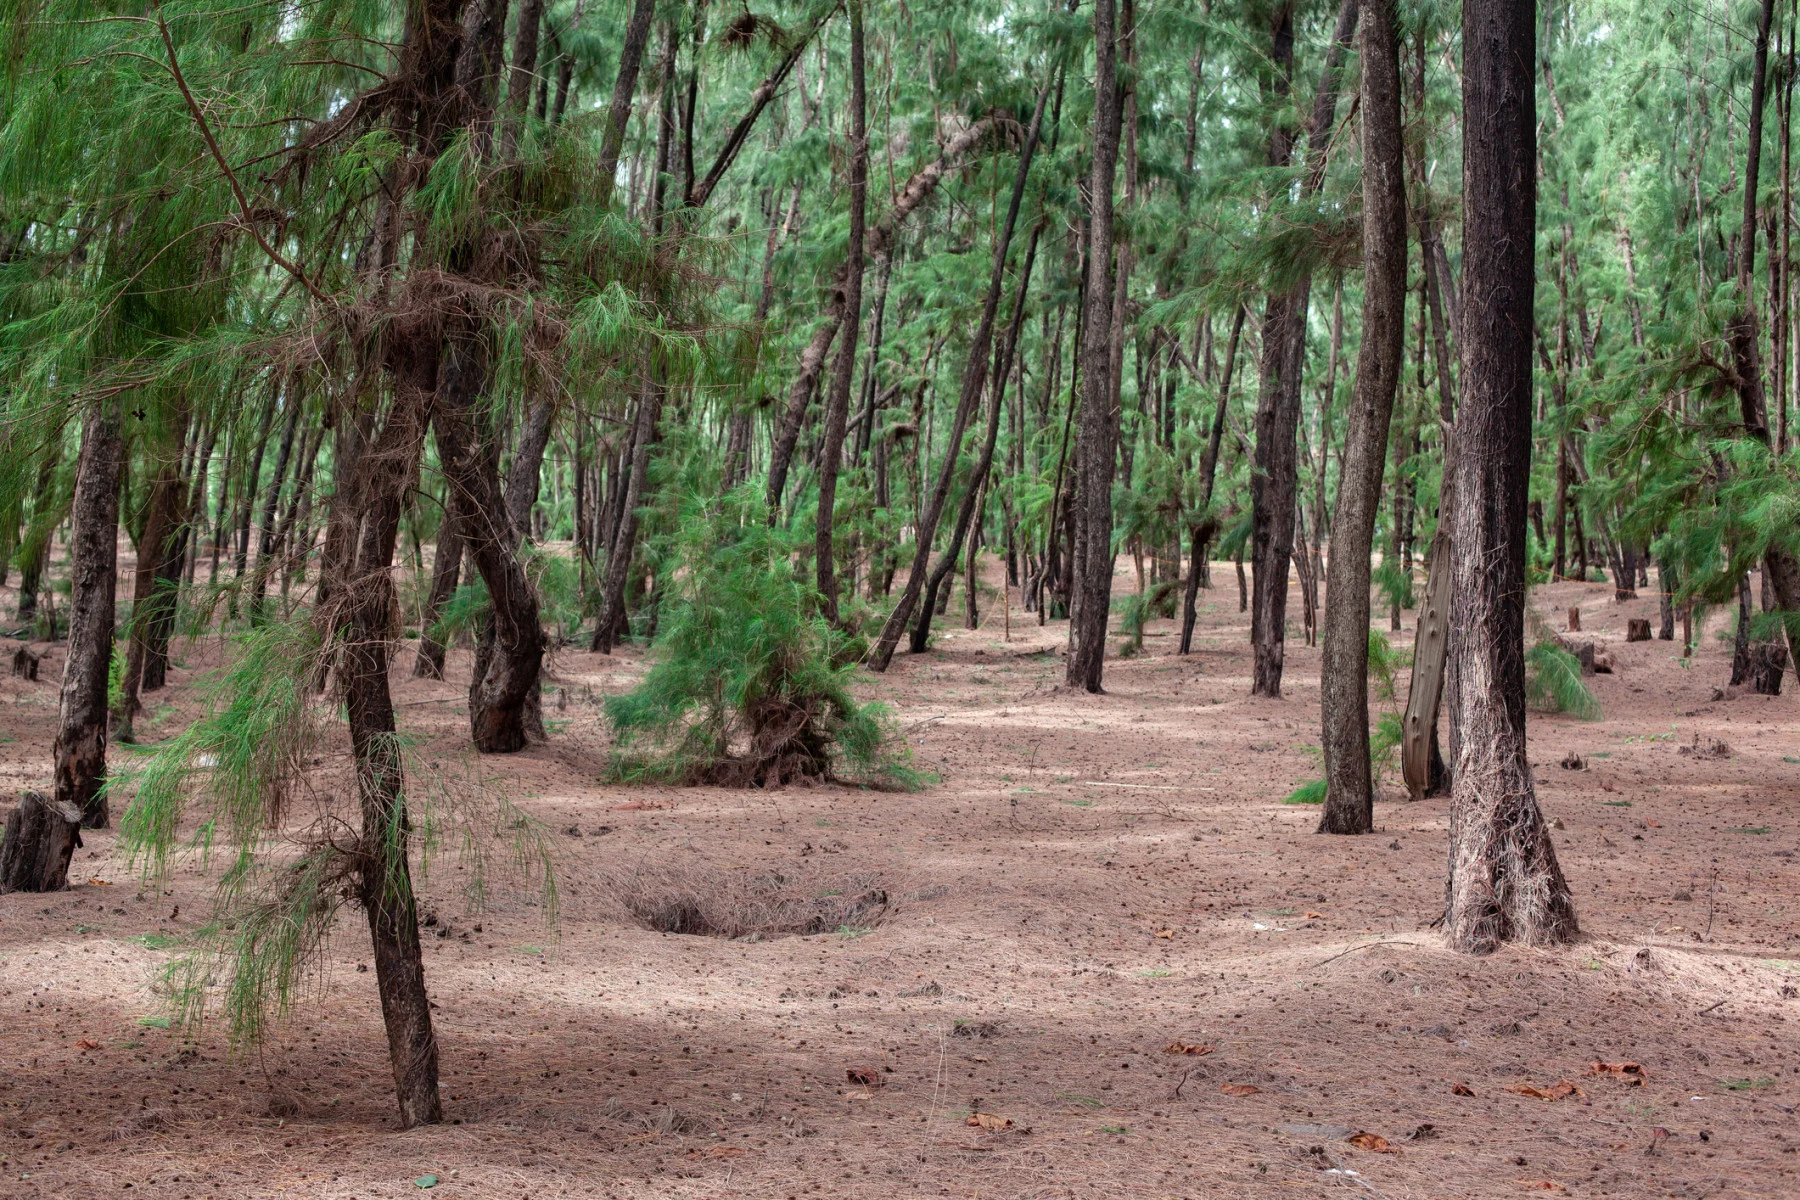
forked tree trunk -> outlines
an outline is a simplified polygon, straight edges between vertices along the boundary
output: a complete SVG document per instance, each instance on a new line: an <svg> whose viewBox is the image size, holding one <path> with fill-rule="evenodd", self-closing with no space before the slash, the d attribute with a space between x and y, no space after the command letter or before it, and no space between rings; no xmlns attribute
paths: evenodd
<svg viewBox="0 0 1800 1200"><path fill-rule="evenodd" d="M1117 417L1113 406L1112 337L1114 290L1114 183L1120 148L1122 109L1118 79L1116 14L1113 0L1094 0L1095 67L1089 212L1088 262L1080 354L1082 378L1074 487L1078 537L1071 591L1070 643L1064 685L1096 694L1101 691L1113 569L1111 489L1115 464Z"/></svg>
<svg viewBox="0 0 1800 1200"><path fill-rule="evenodd" d="M1368 738L1368 648L1370 561L1395 393L1403 351L1406 287L1406 228L1398 48L1393 0L1364 0L1361 21L1364 257L1363 332L1340 464L1340 489L1333 525L1334 545L1328 568L1329 608L1326 613L1321 678L1322 742L1328 787L1319 832L1366 833L1373 829L1373 789Z"/></svg>
<svg viewBox="0 0 1800 1200"><path fill-rule="evenodd" d="M1458 659L1454 695L1459 740L1451 807L1451 855L1445 926L1453 949L1487 954L1509 940L1541 945L1567 942L1578 932L1572 899L1536 798L1526 744L1524 636L1526 505L1530 474L1535 202L1535 6L1532 0L1466 0L1463 10L1464 282L1460 330L1462 401L1458 418L1452 505L1452 618Z"/></svg>
<svg viewBox="0 0 1800 1200"><path fill-rule="evenodd" d="M487 363L476 337L446 339L442 383L433 418L444 460L446 483L459 493L463 537L488 589L493 635L484 634L470 686L469 714L473 744L482 753L510 753L524 748L528 741L528 703L540 679L543 651L543 637L536 596L520 562L498 470L496 449L491 436L476 425L477 401L487 378Z"/></svg>
<svg viewBox="0 0 1800 1200"><path fill-rule="evenodd" d="M102 789L106 774L108 683L114 637L119 493L125 453L115 401L101 401L88 412L84 427L72 513L70 609L67 652L59 704L59 724L54 746L55 800L77 807L87 828L102 828L109 823L108 805Z"/></svg>

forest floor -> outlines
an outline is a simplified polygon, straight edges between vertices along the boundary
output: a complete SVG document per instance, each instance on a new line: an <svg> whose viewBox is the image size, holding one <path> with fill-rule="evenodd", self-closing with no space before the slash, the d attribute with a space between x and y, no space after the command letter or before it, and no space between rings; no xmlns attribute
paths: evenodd
<svg viewBox="0 0 1800 1200"><path fill-rule="evenodd" d="M1370 837L1319 837L1316 809L1281 803L1318 765L1318 651L1289 636L1284 699L1250 699L1247 626L1227 564L1203 597L1197 654L1178 659L1171 621L1152 622L1142 656L1108 663L1104 696L1060 691L1065 625L991 610L979 631L946 630L926 656L900 656L880 690L936 784L910 795L825 786L776 792L614 786L601 781L609 742L597 703L640 675L641 656L560 652L553 666L550 745L476 762L466 750L467 653L452 655L450 683L411 681L409 651L394 669L402 730L418 739L415 795L503 797L543 820L554 852L561 907L553 922L531 888L500 889L471 913L454 834L421 883L447 1124L399 1132L365 930L346 910L320 978L260 1053L232 1056L216 1024L190 1044L165 1024L159 973L205 919L214 880L193 860L149 890L108 831L87 834L67 894L0 897L0 1196L397 1196L471 1197L953 1197L1586 1196L1772 1197L1800 1195L1800 1048L1799 723L1794 696L1709 699L1728 674L1730 646L1710 627L1691 669L1670 642L1624 643L1627 616L1656 616L1653 596L1618 606L1605 585L1560 584L1533 594L1546 615L1577 603L1616 669L1591 681L1605 718L1531 717L1531 760L1585 932L1574 947L1458 957L1433 927L1444 898L1447 802L1406 802L1393 769ZM659 933L631 915L665 894L727 904L760 878L811 904L884 891L888 902L825 933L755 940ZM52 647L39 682L0 681L0 791L48 787L61 655ZM210 645L177 647L178 670L139 734L164 737L193 715ZM1724 740L1728 757L1684 755L1697 734ZM1641 1063L1641 1074L1593 1073L1593 1063ZM342 772L322 760L316 786L342 786ZM993 1131L969 1122L977 1111L1011 1123Z"/></svg>

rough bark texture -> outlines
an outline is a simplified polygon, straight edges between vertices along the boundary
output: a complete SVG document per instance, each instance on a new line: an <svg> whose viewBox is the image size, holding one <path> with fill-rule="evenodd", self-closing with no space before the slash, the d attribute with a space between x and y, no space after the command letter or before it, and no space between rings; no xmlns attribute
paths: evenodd
<svg viewBox="0 0 1800 1200"><path fill-rule="evenodd" d="M596 169L598 188L597 205L604 208L610 202L632 102L656 4L654 0L634 0L620 52L619 66L612 93L600 156Z"/></svg>
<svg viewBox="0 0 1800 1200"><path fill-rule="evenodd" d="M432 629L459 584L464 547L457 514L456 489L447 487L445 507L434 552L433 574L425 610L421 615L420 640L413 671L414 678L442 679L447 648L434 634Z"/></svg>
<svg viewBox="0 0 1800 1200"><path fill-rule="evenodd" d="M1325 617L1321 686L1322 736L1327 790L1320 832L1365 834L1373 829L1373 789L1369 751L1367 686L1370 565L1373 533L1380 502L1388 436L1403 350L1406 284L1405 197L1397 41L1393 0L1364 0L1361 22L1364 262L1363 331L1343 450L1328 581L1331 603Z"/></svg>
<svg viewBox="0 0 1800 1200"><path fill-rule="evenodd" d="M65 890L68 885L68 869L74 850L83 844L80 834L82 812L77 806L27 790L7 818L0 847L0 894L15 892L43 893Z"/></svg>
<svg viewBox="0 0 1800 1200"><path fill-rule="evenodd" d="M1451 807L1451 850L1445 927L1453 949L1480 955L1512 940L1539 945L1567 942L1579 931L1571 898L1537 801L1526 749L1524 634L1526 522L1531 426L1535 202L1535 5L1529 0L1468 0L1463 9L1464 279L1460 333L1462 401L1458 419L1452 506L1452 616L1458 660L1452 699L1460 732Z"/></svg>
<svg viewBox="0 0 1800 1200"><path fill-rule="evenodd" d="M1064 685L1094 693L1101 691L1113 566L1111 550L1112 514L1111 491L1114 470L1117 421L1112 383L1113 270L1114 266L1113 191L1120 146L1121 103L1117 72L1116 15L1113 0L1094 0L1095 88L1089 204L1088 270L1080 351L1082 386L1077 442L1075 492L1078 546L1072 593L1069 649Z"/></svg>
<svg viewBox="0 0 1800 1200"><path fill-rule="evenodd" d="M528 741L527 701L535 694L542 670L543 640L536 595L516 554L516 543L501 484L494 441L476 426L475 408L486 377L486 361L475 338L449 341L439 397L433 416L448 486L457 491L461 533L488 589L492 627L483 637L470 687L469 714L473 743L482 753L510 753L524 748Z"/></svg>
<svg viewBox="0 0 1800 1200"><path fill-rule="evenodd" d="M1253 695L1280 696L1284 657L1287 578L1293 547L1298 481L1297 437L1310 296L1309 274L1285 292L1271 294L1266 301L1252 477L1252 591ZM1302 198L1314 195L1322 184L1329 136L1336 110L1338 78L1345 50L1355 33L1360 0L1343 0L1319 83L1308 128L1307 172L1301 183ZM1294 53L1293 5L1285 3L1276 7L1272 28L1273 95L1284 98L1291 89ZM1292 156L1295 140L1292 130L1278 126L1270 140L1269 165L1285 166Z"/></svg>
<svg viewBox="0 0 1800 1200"><path fill-rule="evenodd" d="M844 330L828 393L818 473L819 493L815 534L815 570L821 610L828 620L837 621L838 603L834 539L836 489L845 436L861 319L864 268L868 149L865 112L865 87L862 0L848 0L850 20L851 124L849 187L849 232L841 311Z"/></svg>
<svg viewBox="0 0 1800 1200"><path fill-rule="evenodd" d="M85 421L72 514L71 591L67 652L59 702L59 724L54 749L55 799L82 812L82 823L91 828L106 827L110 815L101 789L105 779L108 732L107 694L115 625L117 538L120 482L125 456L117 410L104 401L90 409Z"/></svg>
<svg viewBox="0 0 1800 1200"><path fill-rule="evenodd" d="M652 381L646 381L641 390L628 473L620 511L609 550L601 611L591 645L591 650L609 654L624 634L626 627L626 588L636 540L638 513L647 484L649 460L656 439L662 401L662 389Z"/></svg>

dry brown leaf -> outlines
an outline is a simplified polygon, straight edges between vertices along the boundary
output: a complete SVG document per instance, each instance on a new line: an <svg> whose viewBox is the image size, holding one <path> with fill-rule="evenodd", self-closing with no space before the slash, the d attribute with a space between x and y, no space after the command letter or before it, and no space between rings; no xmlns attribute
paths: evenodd
<svg viewBox="0 0 1800 1200"><path fill-rule="evenodd" d="M1398 1154L1399 1150L1381 1136L1366 1132L1358 1132L1346 1139L1349 1144L1359 1149L1371 1152L1389 1154Z"/></svg>
<svg viewBox="0 0 1800 1200"><path fill-rule="evenodd" d="M89 886L113 886L111 881L102 879L97 877L93 877L88 880Z"/></svg>
<svg viewBox="0 0 1800 1200"><path fill-rule="evenodd" d="M1477 1095L1467 1082L1457 1082L1452 1089L1452 1094L1459 1096L1474 1097Z"/></svg>
<svg viewBox="0 0 1800 1200"><path fill-rule="evenodd" d="M1155 932L1155 937L1159 939L1173 939L1173 931L1169 929L1162 929Z"/></svg>
<svg viewBox="0 0 1800 1200"><path fill-rule="evenodd" d="M1316 919L1323 918L1326 914L1319 912L1309 911L1304 914L1304 919Z"/></svg>
<svg viewBox="0 0 1800 1200"><path fill-rule="evenodd" d="M1533 1180L1519 1179L1514 1182L1532 1190L1554 1192L1566 1192L1567 1188L1563 1185L1550 1180Z"/></svg>
<svg viewBox="0 0 1800 1200"><path fill-rule="evenodd" d="M877 1069L869 1067L854 1067L845 1069L848 1082L868 1087L873 1089L885 1086L885 1079L882 1073Z"/></svg>
<svg viewBox="0 0 1800 1200"><path fill-rule="evenodd" d="M1551 1085L1546 1089L1527 1084L1508 1085L1505 1090L1518 1094L1548 1101L1553 1101L1572 1095L1580 1096L1585 1095L1579 1087L1565 1079Z"/></svg>
<svg viewBox="0 0 1800 1200"><path fill-rule="evenodd" d="M1636 1062L1626 1062L1610 1063L1596 1060L1590 1064L1588 1073L1596 1075L1616 1075L1634 1078L1639 1082L1648 1077L1642 1066Z"/></svg>
<svg viewBox="0 0 1800 1200"><path fill-rule="evenodd" d="M1199 1056L1213 1053L1217 1048L1210 1044L1191 1044L1178 1041L1174 1041L1165 1046L1164 1050L1165 1054L1178 1055Z"/></svg>
<svg viewBox="0 0 1800 1200"><path fill-rule="evenodd" d="M88 1038L82 1038L75 1044L75 1048L80 1050L89 1051L98 1049L100 1044L96 1040Z"/></svg>
<svg viewBox="0 0 1800 1200"><path fill-rule="evenodd" d="M1237 1097L1245 1096L1257 1093L1261 1090L1255 1085L1226 1083L1220 1085L1219 1090L1224 1094Z"/></svg>
<svg viewBox="0 0 1800 1200"><path fill-rule="evenodd" d="M1014 1122L1009 1118L981 1112L972 1112L965 1123L969 1126L976 1127L988 1132L997 1132L1013 1127Z"/></svg>

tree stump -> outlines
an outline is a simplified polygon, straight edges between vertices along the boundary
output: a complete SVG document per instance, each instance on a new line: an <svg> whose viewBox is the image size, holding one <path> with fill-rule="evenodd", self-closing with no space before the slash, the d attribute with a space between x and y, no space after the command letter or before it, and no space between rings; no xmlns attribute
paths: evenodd
<svg viewBox="0 0 1800 1200"><path fill-rule="evenodd" d="M11 669L13 677L31 681L38 681L41 656L31 651L29 645L21 644L13 654Z"/></svg>
<svg viewBox="0 0 1800 1200"><path fill-rule="evenodd" d="M1748 670L1745 682L1753 694L1776 696L1780 694L1783 675L1787 656L1785 646L1779 642L1757 642L1750 645Z"/></svg>
<svg viewBox="0 0 1800 1200"><path fill-rule="evenodd" d="M1629 618L1627 628L1627 642L1649 641L1652 637L1650 622L1647 618Z"/></svg>
<svg viewBox="0 0 1800 1200"><path fill-rule="evenodd" d="M1557 637L1556 641L1559 646L1577 659L1580 665L1580 673L1584 676L1596 674L1596 649L1593 641L1578 641L1563 637Z"/></svg>
<svg viewBox="0 0 1800 1200"><path fill-rule="evenodd" d="M82 845L80 834L81 812L71 804L60 803L37 792L22 793L19 803L7 818L0 848L0 892L47 892L63 890L68 886L67 872L74 850Z"/></svg>
<svg viewBox="0 0 1800 1200"><path fill-rule="evenodd" d="M1578 606L1570 606L1567 611L1567 631L1572 632L1581 632L1580 610Z"/></svg>

